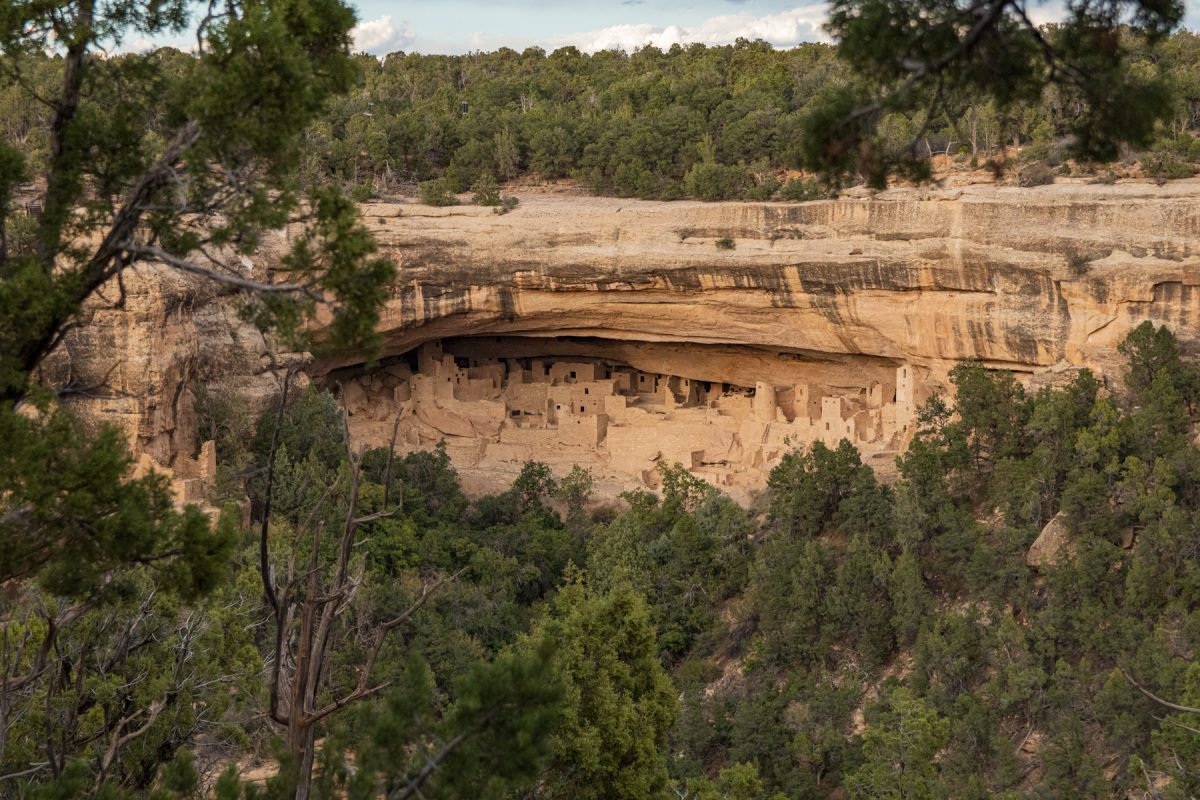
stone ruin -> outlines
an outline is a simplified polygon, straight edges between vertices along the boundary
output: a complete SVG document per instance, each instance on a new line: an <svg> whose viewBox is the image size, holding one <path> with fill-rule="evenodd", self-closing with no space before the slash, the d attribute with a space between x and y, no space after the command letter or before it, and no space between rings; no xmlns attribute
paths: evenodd
<svg viewBox="0 0 1200 800"><path fill-rule="evenodd" d="M680 463L695 475L741 498L764 485L768 473L788 451L819 441L835 448L844 437L860 450L866 461L887 468L910 437L919 403L917 370L908 365L873 371L875 378L850 389L803 381L784 383L769 373L750 386L647 371L605 357L504 356L503 344L484 347L477 338L425 343L415 351L369 370L351 369L330 373L325 382L339 386L354 440L374 446L387 446L398 417L397 452L431 449L443 441L469 492L504 489L527 460L547 462L560 474L576 464L592 469L600 483L614 490L659 486L658 464Z"/></svg>

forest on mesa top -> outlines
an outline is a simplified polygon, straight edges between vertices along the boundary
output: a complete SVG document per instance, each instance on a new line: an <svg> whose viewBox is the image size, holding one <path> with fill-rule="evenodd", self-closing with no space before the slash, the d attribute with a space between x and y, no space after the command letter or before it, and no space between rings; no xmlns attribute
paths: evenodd
<svg viewBox="0 0 1200 800"><path fill-rule="evenodd" d="M360 55L358 88L332 99L325 114L307 130L301 174L307 179L339 184L360 200L406 192L424 181L426 198L490 187L493 182L575 180L594 193L650 199L810 199L822 193L816 181L793 172L802 166L806 116L823 96L848 84L853 76L831 46L813 43L778 51L765 42L740 40L735 45L646 48L633 52L601 51L589 56L569 46L548 54L539 48L450 56L395 53L381 59ZM1166 179L1192 176L1200 155L1200 36L1184 30L1136 56L1134 71L1164 77L1174 96L1175 111L1148 150L1126 152L1120 163L1101 165L1067 162L1063 145L1070 121L1080 110L1052 85L1036 104L1017 102L1004 109L982 95L951 98L939 118L927 121L922 114L887 113L878 127L882 146L893 158L912 148L917 156L949 154L962 169L983 166L1019 151L1017 166L1006 173L1022 183L1048 182L1056 174L1083 174L1106 180L1131 174ZM12 85L0 92L0 134L23 149L34 167L48 157L46 107L30 102ZM57 82L62 60L38 56L23 71L48 87ZM164 48L155 57L184 69L188 54ZM110 69L123 69L123 57L109 59Z"/></svg>
<svg viewBox="0 0 1200 800"><path fill-rule="evenodd" d="M597 194L659 199L809 199L817 189L814 181L785 181L784 171L800 169L806 113L814 100L852 80L849 69L830 46L815 43L778 51L765 42L740 40L736 45L645 48L630 54L604 50L589 56L569 47L548 54L537 48L448 56L395 53L381 60L363 57L360 88L334 100L324 119L309 130L306 169L350 186L360 198L393 191L399 182L445 178L449 191L468 191L489 174L500 180L573 178ZM898 153L916 139L917 155L946 153L959 156L962 166L983 165L1008 145L1021 146L1021 162L1066 171L1059 142L1075 109L1051 86L1036 105L1018 103L1003 111L988 97L961 97L919 137L924 118L893 113L883 119L879 128L885 145ZM1175 94L1177 109L1150 151L1128 154L1128 167L1139 161L1145 174L1165 178L1190 177L1200 154L1200 37L1185 30L1145 52L1133 68L1163 75Z"/></svg>

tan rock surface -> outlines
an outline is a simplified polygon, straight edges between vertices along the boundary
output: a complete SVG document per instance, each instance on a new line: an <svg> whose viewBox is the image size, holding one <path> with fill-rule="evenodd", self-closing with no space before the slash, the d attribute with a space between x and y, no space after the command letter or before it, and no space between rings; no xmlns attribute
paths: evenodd
<svg viewBox="0 0 1200 800"><path fill-rule="evenodd" d="M951 190L904 190L804 204L655 202L589 197L523 196L517 210L501 216L477 207L430 208L411 203L364 205L364 218L404 275L382 315L387 356L405 354L425 342L456 337L521 337L530 353L496 353L497 358L538 355L529 340L553 339L553 356L599 359L661 376L775 389L779 416L802 404L814 421L823 407L864 442L882 436L861 403L879 409L899 367L913 368L917 395L943 387L945 372L960 359L973 358L1043 381L1060 381L1075 366L1090 366L1112 383L1120 371L1114 344L1143 319L1169 324L1188 351L1200 351L1200 181L1167 184L1057 185L1027 189L972 186ZM264 406L278 389L266 340L240 320L227 294L163 268L143 267L127 278L124 310L97 308L91 321L73 333L46 369L46 380L88 390L70 398L87 420L120 424L138 451L184 474L201 454L190 395L196 386L208 383L250 395L252 408ZM470 480L487 489L509 477L481 454L490 451L510 465L536 449L533 430L522 443L507 440L489 395L451 407L418 403L404 363L392 363L395 381L368 380L369 391L388 389L388 405L355 415L387 432L400 408L414 420L410 447L431 447L442 426L461 433L450 449ZM710 411L738 416L738 426L710 425L696 463L717 482L732 480L721 462L755 458L746 440L760 434L764 454L796 443L772 438L771 410L745 396L746 411ZM578 428L547 459L566 467L594 436L632 443L610 458L640 463L662 453L687 453L688 444L666 428L651 442L628 429L628 421L648 410L621 408L614 398L603 427ZM310 365L314 379L357 360L352 353L340 361ZM690 421L705 409L684 407L670 417ZM254 261L269 264L281 248L269 247ZM737 242L731 251L714 246L724 236ZM796 395L806 381L813 396Z"/></svg>
<svg viewBox="0 0 1200 800"><path fill-rule="evenodd" d="M1071 556L1074 550L1071 534L1065 520L1064 515L1060 512L1046 524L1027 552L1026 560L1028 565L1036 569L1046 569L1058 565L1063 559Z"/></svg>
<svg viewBox="0 0 1200 800"><path fill-rule="evenodd" d="M1197 346L1200 269L1200 181L1181 181L1165 185L1056 185L1029 189L974 186L949 191L898 189L868 197L797 204L667 203L601 198L526 197L514 212L499 216L478 208L435 209L414 205L368 207L365 218L406 275L382 321L392 353L437 337L504 333L599 337L624 340L750 345L800 353L867 355L942 369L960 358L978 358L989 364L1027 371L1063 363L1112 371L1115 342L1146 317L1173 325L1189 347ZM718 250L714 241L733 237L736 249Z"/></svg>
<svg viewBox="0 0 1200 800"><path fill-rule="evenodd" d="M70 332L43 367L42 380L69 390L63 399L90 425L112 424L124 431L133 450L140 458L140 470L156 467L180 482L196 478L210 485L215 474L215 448L198 440L194 393L201 387L234 393L245 399L250 413L266 406L279 393L279 378L271 368L271 346L257 330L240 318L233 298L209 282L157 265L140 265L126 274L124 300L115 286L106 287L90 305L82 325ZM284 363L302 357L295 354L276 355Z"/></svg>

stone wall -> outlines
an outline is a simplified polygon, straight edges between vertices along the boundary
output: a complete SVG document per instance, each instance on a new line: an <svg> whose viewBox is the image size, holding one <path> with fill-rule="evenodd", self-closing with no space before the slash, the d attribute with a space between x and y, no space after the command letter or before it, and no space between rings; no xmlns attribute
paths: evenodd
<svg viewBox="0 0 1200 800"><path fill-rule="evenodd" d="M833 448L846 438L873 464L888 465L911 437L915 406L923 393L908 386L913 367L859 369L860 385L834 386L819 382L829 368L762 353L763 376L748 386L693 377L717 372L734 358L720 347L693 347L690 363L678 362L679 375L648 372L610 358L553 355L563 340L487 337L429 342L389 364L337 370L326 379L340 389L354 440L376 446L388 441L395 425L401 453L444 444L475 491L502 491L527 460L545 461L564 471L577 464L590 468L604 484L624 488L657 488L659 465L677 463L743 500L749 498L787 451L819 441Z"/></svg>

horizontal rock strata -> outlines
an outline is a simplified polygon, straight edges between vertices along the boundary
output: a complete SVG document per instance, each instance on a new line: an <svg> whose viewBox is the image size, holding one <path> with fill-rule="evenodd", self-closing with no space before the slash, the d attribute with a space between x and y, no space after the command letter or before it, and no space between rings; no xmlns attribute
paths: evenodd
<svg viewBox="0 0 1200 800"><path fill-rule="evenodd" d="M488 339L510 349L485 358L582 359L663 376L728 385L731 391L756 391L760 383L786 393L806 383L831 396L866 398L904 366L918 376L915 396L945 389L947 370L968 358L1041 382L1087 365L1116 387L1121 370L1115 344L1144 318L1171 325L1188 351L1200 350L1200 181L1179 181L1164 186L1063 184L1029 189L975 186L952 190L906 189L804 204L659 202L529 195L508 215L477 207L432 208L410 203L364 205L364 219L402 271L381 319L386 359L413 358L421 344L473 340L476 354ZM250 395L256 408L267 403L278 386L268 343L238 318L228 296L164 268L146 267L128 280L124 309L96 308L88 323L72 334L48 370L49 381L88 389L70 396L86 419L122 425L137 449L164 467L191 467L201 450L189 404L196 385L209 384ZM453 442L457 454L501 444L497 429L443 430L429 424L412 446L428 446L440 434ZM313 378L332 384L338 377L371 383L354 353L308 366ZM455 458L485 489L501 485L516 467L477 456ZM605 473L612 491L641 481L639 474ZM272 266L283 246L279 241L254 259L257 266ZM359 414L360 422L401 412L398 407Z"/></svg>

